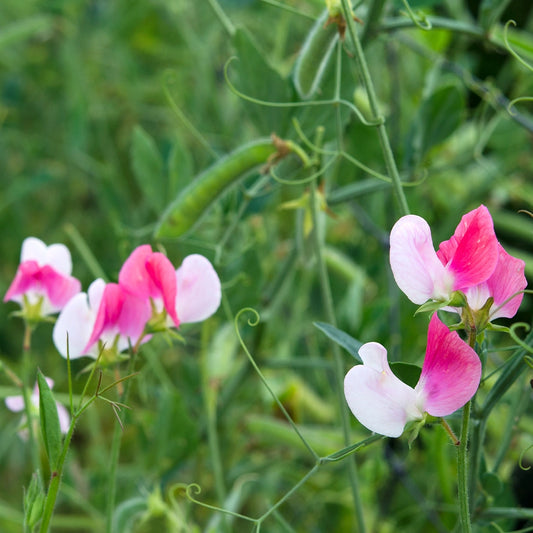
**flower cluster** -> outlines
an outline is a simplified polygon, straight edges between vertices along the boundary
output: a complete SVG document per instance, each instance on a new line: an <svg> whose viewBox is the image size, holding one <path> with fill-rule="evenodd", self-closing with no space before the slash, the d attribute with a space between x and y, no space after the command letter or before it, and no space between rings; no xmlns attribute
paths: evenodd
<svg viewBox="0 0 533 533"><path fill-rule="evenodd" d="M94 280L86 293L81 292L81 283L71 276L72 265L70 253L64 245L54 244L48 247L37 238L31 237L25 240L22 247L21 262L14 280L6 293L4 301L12 300L21 304L23 317L36 321L47 315L60 311L53 332L53 342L63 357L77 358L86 355L96 358L101 352L107 361L114 361L120 352L150 340L150 334L187 323L202 321L218 310L221 298L221 287L219 278L212 265L205 257L195 254L186 257L177 271L165 254L153 251L149 245L142 245L135 249L123 265L119 273L118 283L107 283L101 279Z"/></svg>
<svg viewBox="0 0 533 533"><path fill-rule="evenodd" d="M429 225L421 217L410 215L403 217L393 226L390 237L390 263L396 283L412 302L431 310L441 309L459 314L462 321L460 325L472 336L490 325L491 321L501 317L513 318L519 308L527 282L524 273L524 262L507 254L497 239L488 209L482 205L463 216L452 237L440 244L438 251L434 249ZM481 363L474 349L462 340L456 331L450 331L434 313L429 323L426 353L419 382L414 389L404 383L392 373L388 363L386 349L378 343L365 343L358 352L364 364L353 367L345 377L345 396L352 413L367 428L377 433L392 437L400 437L409 421L424 420L427 414L437 417L447 416L466 404L476 392L481 378Z"/></svg>

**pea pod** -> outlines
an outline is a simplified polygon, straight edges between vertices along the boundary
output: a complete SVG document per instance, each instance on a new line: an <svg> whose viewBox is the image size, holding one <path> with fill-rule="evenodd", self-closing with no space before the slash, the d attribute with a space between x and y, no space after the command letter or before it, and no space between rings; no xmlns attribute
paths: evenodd
<svg viewBox="0 0 533 533"><path fill-rule="evenodd" d="M295 64L294 75L294 81L296 89L300 97L304 99L311 98L316 91L323 77L334 47L339 37L338 29L336 24L331 24L324 28L329 16L327 8L323 13L316 21L306 38Z"/></svg>
<svg viewBox="0 0 533 533"><path fill-rule="evenodd" d="M184 189L180 192L176 198L167 208L163 214L155 232L156 238L176 238L186 233L197 223L219 196L245 176L253 168L266 162L268 158L277 151L271 139L261 139L244 145L217 161L197 177Z"/></svg>

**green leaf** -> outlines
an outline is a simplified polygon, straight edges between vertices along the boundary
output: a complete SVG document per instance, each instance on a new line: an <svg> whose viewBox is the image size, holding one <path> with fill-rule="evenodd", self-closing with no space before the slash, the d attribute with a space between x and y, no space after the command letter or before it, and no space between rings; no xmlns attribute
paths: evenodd
<svg viewBox="0 0 533 533"><path fill-rule="evenodd" d="M61 452L61 447L62 439L56 402L44 375L39 369L37 376L39 391L39 408L41 428L43 439L51 470L56 470Z"/></svg>
<svg viewBox="0 0 533 533"><path fill-rule="evenodd" d="M497 497L501 492L503 487L502 482L498 476L498 475L492 472L486 472L481 475L481 481L483 488L489 495L493 497Z"/></svg>
<svg viewBox="0 0 533 533"><path fill-rule="evenodd" d="M44 507L45 495L39 475L34 472L29 487L24 492L24 523L31 532L42 517Z"/></svg>
<svg viewBox="0 0 533 533"><path fill-rule="evenodd" d="M153 139L141 126L138 125L133 129L131 151L131 159L134 177L146 200L156 213L160 213L165 205L166 201L166 192L167 186L163 170L163 164L161 156Z"/></svg>
<svg viewBox="0 0 533 533"><path fill-rule="evenodd" d="M319 322L312 323L327 336L346 350L359 362L363 363L358 353L362 343L352 337L348 334L327 323Z"/></svg>
<svg viewBox="0 0 533 533"><path fill-rule="evenodd" d="M234 62L234 67L239 73L238 89L248 96L261 100L272 102L290 102L292 98L292 92L288 80L282 78L280 74L271 66L251 35L244 28L237 28L233 38L233 42L239 61ZM250 117L262 134L268 135L274 132L282 137L289 124L288 118L291 112L288 108L278 108L260 105L245 101Z"/></svg>
<svg viewBox="0 0 533 533"><path fill-rule="evenodd" d="M394 374L402 381L408 385L414 388L420 379L421 369L419 366L410 363L400 362L395 362L390 364L391 369Z"/></svg>

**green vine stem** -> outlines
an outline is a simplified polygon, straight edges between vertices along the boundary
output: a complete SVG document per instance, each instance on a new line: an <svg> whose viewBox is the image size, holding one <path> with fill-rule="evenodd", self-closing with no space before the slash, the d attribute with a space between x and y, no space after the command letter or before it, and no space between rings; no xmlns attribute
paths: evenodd
<svg viewBox="0 0 533 533"><path fill-rule="evenodd" d="M315 182L311 182L311 208L313 223L313 238L316 256L319 272L319 276L323 300L327 319L329 323L336 327L336 321L331 290L327 271L322 251L322 245L317 227L318 220L317 205L317 187ZM350 423L349 416L342 389L342 384L344 379L342 358L339 347L337 343L332 342L334 361L337 400L340 412L343 434L345 445L349 445L350 441ZM366 529L363 517L363 509L359 491L357 471L355 459L348 462L348 471L358 527L359 532L364 533Z"/></svg>
<svg viewBox="0 0 533 533"><path fill-rule="evenodd" d="M410 213L406 198L404 194L400 177L392 151L385 124L383 120L378 120L382 116L379 108L377 96L374 87L363 50L358 36L356 27L348 0L341 0L345 20L346 20L348 32L354 48L354 53L355 59L359 68L361 79L366 91L371 111L377 122L377 130L387 170L392 182L393 188L399 207L401 215L406 215Z"/></svg>

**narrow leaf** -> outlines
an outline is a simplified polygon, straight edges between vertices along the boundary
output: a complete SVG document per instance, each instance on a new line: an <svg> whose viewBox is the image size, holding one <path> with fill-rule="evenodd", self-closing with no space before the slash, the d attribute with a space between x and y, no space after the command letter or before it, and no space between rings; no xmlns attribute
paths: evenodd
<svg viewBox="0 0 533 533"><path fill-rule="evenodd" d="M362 343L352 337L348 334L327 323L319 322L312 323L327 336L346 350L359 362L362 363L361 359L358 353L359 349L362 345Z"/></svg>
<svg viewBox="0 0 533 533"><path fill-rule="evenodd" d="M50 388L43 373L38 370L37 378L39 390L39 407L41 428L43 439L51 470L56 470L61 450L61 441L62 439L59 420L56 403Z"/></svg>

